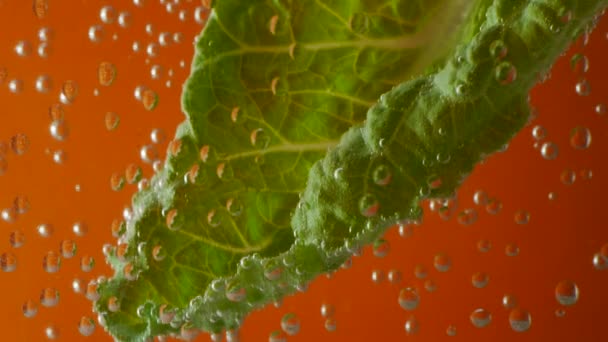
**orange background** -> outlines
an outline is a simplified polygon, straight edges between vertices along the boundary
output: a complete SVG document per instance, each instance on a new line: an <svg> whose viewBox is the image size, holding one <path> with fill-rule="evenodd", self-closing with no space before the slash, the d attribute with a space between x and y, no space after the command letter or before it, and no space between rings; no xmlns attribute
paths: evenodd
<svg viewBox="0 0 608 342"><path fill-rule="evenodd" d="M593 269L592 257L608 239L604 216L608 166L604 156L608 148L607 117L595 114L594 105L608 101L607 23L605 19L591 36L587 47L579 41L553 70L551 79L534 90L532 100L539 116L514 139L507 152L494 155L476 169L460 190L458 211L475 207L480 217L472 226L462 226L454 217L446 222L426 208L425 220L408 239L400 237L394 228L387 235L392 247L387 258L375 258L369 248L353 260L353 268L338 272L331 280L321 276L306 292L286 299L281 308L269 307L248 317L241 331L242 341L266 341L270 332L280 328L280 318L287 312L296 312L301 321L302 331L288 341L394 341L410 339L421 341L452 340L523 341L607 341L605 325L608 318L608 270ZM187 76L193 51L191 42L202 27L192 19L197 2L181 1L173 14L157 1L150 0L140 9L130 1L50 0L47 17L40 19L33 14L31 0L0 0L0 66L8 69L8 78L0 87L0 142L7 144L12 136L20 132L29 136L30 149L22 156L7 151L8 171L0 177L0 208L9 208L16 195L28 196L32 208L13 223L0 221L0 253L12 251L18 259L17 271L0 273L0 325L4 341L45 341L44 328L53 323L59 330L61 340L111 341L99 326L91 337L82 337L76 328L82 315L93 317L88 300L70 289L73 278L81 278L84 283L99 275L112 273L102 260L101 245L114 242L109 228L112 220L119 217L137 186L128 184L121 192L111 191L109 177L135 162L143 167L145 177L150 177L153 170L138 157L141 146L151 143L149 133L154 128L162 128L170 138L183 116L180 112L181 85ZM69 138L61 143L50 137L48 107L57 102L62 82L73 79L79 86L79 94L73 105L65 105L65 116L70 128ZM96 45L87 38L89 26L100 23L99 8L111 3L117 11L130 10L133 22L128 29L115 24L104 25L105 38ZM509 328L508 311L500 305L503 294L513 294L521 307L531 311L532 325L528 332L516 333ZM65 239L74 240L79 248L74 258L63 260L59 273L46 273L42 267L43 256ZM581 299L560 319L554 314L559 305L553 292L557 283L567 278L578 283ZM41 288L53 286L61 292L59 305L50 309L40 306L37 316L25 319L20 307L27 298L38 301ZM560 146L559 158L552 161L542 159L530 132L535 124L541 124L549 131L546 139ZM159 48L159 56L146 60L145 47L163 31L184 33L184 43ZM480 188L503 202L503 210L495 217L473 203L472 194ZM400 288L416 285L421 296L420 306L412 312L405 312L396 301ZM569 144L570 129L582 125L591 129L593 140L589 150L575 150ZM147 112L132 94L138 84L156 90L160 99L157 109ZM45 25L53 29L52 52L47 60L37 56L38 30ZM104 61L115 63L118 73L114 85L102 88L97 81L97 66ZM404 275L401 284L371 282L371 271L397 269ZM468 315L479 306L492 312L492 324L484 329L473 328ZM323 302L336 306L337 331L325 331L319 309ZM574 52L587 54L591 68L584 76L574 74L567 63ZM415 265L423 265L438 289L430 294L414 275ZM445 253L453 260L451 270L442 274L433 268L433 257L438 253ZM37 75L49 74L54 86L48 94L37 93L34 86ZM478 290L471 285L471 276L480 270L490 274L488 287ZM104 127L104 116L109 110L120 114L119 128L111 132ZM34 49L29 57L18 57L13 50L18 40L28 40ZM575 94L574 84L583 76L592 86L591 95L584 97ZM21 229L27 240L22 248L11 248L8 234ZM421 326L418 333L407 337L403 323L413 314ZM575 184L567 186L560 182L560 173L568 167L578 172ZM81 272L78 260L86 254L95 258L96 264L92 272ZM90 231L83 237L76 237L70 229L75 221L86 221ZM55 229L50 239L38 236L35 228L39 223L51 223ZM519 209L530 211L531 219L527 225L515 225L513 215ZM24 81L23 92L11 94L6 84L15 77ZM68 158L63 165L55 164L49 151L64 149ZM151 79L149 69L154 64L163 65L165 73L159 81ZM476 250L477 240L490 239L493 250L484 254ZM505 244L514 242L520 246L519 256L506 257ZM448 337L445 331L450 323L457 327L457 337ZM593 178L585 181L578 173L584 169L593 170ZM143 49L137 54L130 49L134 40L140 41ZM184 23L178 17L179 8L189 11ZM154 26L153 36L146 33L144 27L149 22ZM156 146L163 157L167 142ZM556 192L557 200L550 201L546 194ZM175 74L170 78L165 72L171 68Z"/></svg>

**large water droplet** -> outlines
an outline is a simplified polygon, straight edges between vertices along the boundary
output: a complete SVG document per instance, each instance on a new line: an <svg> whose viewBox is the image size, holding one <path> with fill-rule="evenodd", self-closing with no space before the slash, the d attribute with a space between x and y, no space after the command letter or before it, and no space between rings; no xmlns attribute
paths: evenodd
<svg viewBox="0 0 608 342"><path fill-rule="evenodd" d="M556 299L561 305L565 306L569 306L573 305L578 301L579 297L579 291L578 286L574 282L567 280L563 280L558 283L555 289L555 295Z"/></svg>
<svg viewBox="0 0 608 342"><path fill-rule="evenodd" d="M581 150L587 149L591 145L592 137L589 128L579 126L572 129L570 133L570 144L573 148Z"/></svg>

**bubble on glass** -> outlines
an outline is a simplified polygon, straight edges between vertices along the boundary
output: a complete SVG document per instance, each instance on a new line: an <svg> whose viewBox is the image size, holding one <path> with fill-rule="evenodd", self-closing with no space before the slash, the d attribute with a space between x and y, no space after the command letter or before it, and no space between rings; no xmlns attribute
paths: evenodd
<svg viewBox="0 0 608 342"><path fill-rule="evenodd" d="M59 328L54 325L50 325L45 328L45 336L50 340L54 340L58 339L60 335Z"/></svg>
<svg viewBox="0 0 608 342"><path fill-rule="evenodd" d="M46 238L50 237L53 233L54 232L54 228L53 225L46 223L41 223L43 224L39 224L36 229L39 236Z"/></svg>
<svg viewBox="0 0 608 342"><path fill-rule="evenodd" d="M488 194L483 190L478 190L474 193L473 198L473 200L476 205L486 205L488 201Z"/></svg>
<svg viewBox="0 0 608 342"><path fill-rule="evenodd" d="M373 254L375 257L382 258L389 254L390 248L390 242L384 239L379 239L374 242L372 250L373 250Z"/></svg>
<svg viewBox="0 0 608 342"><path fill-rule="evenodd" d="M95 323L93 319L89 317L85 316L82 316L79 321L78 324L78 330L81 335L86 336L90 336L94 333L95 329Z"/></svg>
<svg viewBox="0 0 608 342"><path fill-rule="evenodd" d="M106 5L108 6L104 6L100 9L99 16L100 19L103 23L108 24L113 24L116 19L116 11L112 6Z"/></svg>
<svg viewBox="0 0 608 342"><path fill-rule="evenodd" d="M18 248L22 247L25 243L25 234L20 230L14 230L16 231L12 231L9 235L9 241L10 245L14 248Z"/></svg>
<svg viewBox="0 0 608 342"><path fill-rule="evenodd" d="M559 153L559 149L557 145L555 143L551 142L546 142L541 145L540 153L541 152L542 157L547 160L553 160L557 158Z"/></svg>
<svg viewBox="0 0 608 342"><path fill-rule="evenodd" d="M47 273L55 273L59 271L61 264L61 258L59 254L54 251L49 251L44 257L42 262L43 268Z"/></svg>
<svg viewBox="0 0 608 342"><path fill-rule="evenodd" d="M510 311L508 319L510 326L513 331L518 332L523 332L528 331L530 327L532 322L532 318L530 313L526 310L519 308L515 308Z"/></svg>
<svg viewBox="0 0 608 342"><path fill-rule="evenodd" d="M33 0L33 5L32 7L34 15L39 19L43 19L44 18L48 15L49 7L49 1L47 0Z"/></svg>
<svg viewBox="0 0 608 342"><path fill-rule="evenodd" d="M68 80L63 83L61 90L60 98L61 102L65 104L72 104L78 95L79 91L79 87L77 83L72 80Z"/></svg>
<svg viewBox="0 0 608 342"><path fill-rule="evenodd" d="M16 209L13 207L9 207L11 208L5 208L0 211L0 216L4 222L9 223L14 223L18 216Z"/></svg>
<svg viewBox="0 0 608 342"><path fill-rule="evenodd" d="M46 42L43 42L39 44L37 50L38 56L41 58L47 58L51 55L52 51L52 48L50 44Z"/></svg>
<svg viewBox="0 0 608 342"><path fill-rule="evenodd" d="M284 332L291 336L293 336L299 333L301 324L300 321L299 317L294 313L287 313L282 317L281 322L281 327Z"/></svg>
<svg viewBox="0 0 608 342"><path fill-rule="evenodd" d="M24 317L29 318L35 317L38 312L38 304L34 301L30 299L27 299L22 305L22 310Z"/></svg>
<svg viewBox="0 0 608 342"><path fill-rule="evenodd" d="M528 224L530 220L530 214L528 211L521 209L519 210L517 210L514 215L514 219L515 223L521 225Z"/></svg>
<svg viewBox="0 0 608 342"><path fill-rule="evenodd" d="M384 281L385 277L385 273L381 270L372 270L371 277L372 281L377 284L378 284Z"/></svg>
<svg viewBox="0 0 608 342"><path fill-rule="evenodd" d="M591 86L587 79L583 79L576 83L575 88L576 93L581 96L589 96L591 91Z"/></svg>
<svg viewBox="0 0 608 342"><path fill-rule="evenodd" d="M88 230L88 226L85 222L81 221L76 221L72 226L72 230L75 235L81 237L86 235L89 229Z"/></svg>
<svg viewBox="0 0 608 342"><path fill-rule="evenodd" d="M70 130L68 125L66 121L62 119L63 120L56 120L52 121L49 127L49 130L50 134L55 140L62 141L66 140L69 135Z"/></svg>
<svg viewBox="0 0 608 342"><path fill-rule="evenodd" d="M472 284L475 288L480 288L478 289L484 288L488 285L489 281L489 275L485 272L475 272L471 278Z"/></svg>
<svg viewBox="0 0 608 342"><path fill-rule="evenodd" d="M446 329L446 335L452 337L457 335L457 330L456 326L452 325L449 325Z"/></svg>
<svg viewBox="0 0 608 342"><path fill-rule="evenodd" d="M418 321L414 316L410 316L406 321L404 325L404 329L405 329L407 335L414 335L418 333L420 329L420 325Z"/></svg>
<svg viewBox="0 0 608 342"><path fill-rule="evenodd" d="M406 287L401 290L398 297L398 302L401 307L405 310L410 311L414 310L419 306L420 298L417 289L413 287Z"/></svg>
<svg viewBox="0 0 608 342"><path fill-rule="evenodd" d="M474 224L477 220L478 219L478 215L477 211L473 208L467 208L458 214L458 218L457 219L459 224L467 226L470 225Z"/></svg>
<svg viewBox="0 0 608 342"><path fill-rule="evenodd" d="M66 259L72 258L76 253L77 247L76 243L72 240L67 239L60 241L60 245L59 250L62 257Z"/></svg>
<svg viewBox="0 0 608 342"><path fill-rule="evenodd" d="M93 257L89 255L85 255L81 257L80 262L80 267L83 272L90 272L93 268L95 264L95 261Z"/></svg>
<svg viewBox="0 0 608 342"><path fill-rule="evenodd" d="M434 266L437 271L441 272L445 272L449 271L452 265L452 263L451 258L447 255L443 253L440 253L434 256Z"/></svg>
<svg viewBox="0 0 608 342"><path fill-rule="evenodd" d="M519 246L515 243L508 243L505 247L505 254L510 257L518 256L520 251Z"/></svg>
<svg viewBox="0 0 608 342"><path fill-rule="evenodd" d="M559 304L566 306L571 306L577 303L579 296L579 289L576 283L572 281L568 280L562 280L556 285L555 290L555 297Z"/></svg>
<svg viewBox="0 0 608 342"><path fill-rule="evenodd" d="M591 132L588 128L579 126L572 129L570 133L570 145L574 148L580 150L584 150L590 147L592 140Z"/></svg>
<svg viewBox="0 0 608 342"><path fill-rule="evenodd" d="M388 273L388 281L392 284L398 284L402 282L403 276L401 272L399 270L391 269Z"/></svg>
<svg viewBox="0 0 608 342"><path fill-rule="evenodd" d="M49 75L42 75L38 76L35 83L35 87L38 93L43 93L43 94L47 93L53 88L53 84L52 80Z"/></svg>
<svg viewBox="0 0 608 342"><path fill-rule="evenodd" d="M19 56L22 57L26 57L31 55L32 51L32 46L30 42L28 41L22 40L17 42L14 48L15 53Z"/></svg>
<svg viewBox="0 0 608 342"><path fill-rule="evenodd" d="M104 61L99 64L97 69L98 81L100 85L105 86L109 86L113 84L116 78L117 72L116 67L112 62Z"/></svg>
<svg viewBox="0 0 608 342"><path fill-rule="evenodd" d="M43 306L48 307L52 307L56 306L59 302L59 291L55 288L49 287L43 289L40 294L40 302Z"/></svg>
<svg viewBox="0 0 608 342"><path fill-rule="evenodd" d="M123 28L127 28L131 26L133 21L131 13L127 11L123 11L119 13L118 18L118 22L119 26Z"/></svg>
<svg viewBox="0 0 608 342"><path fill-rule="evenodd" d="M478 308L472 312L470 316L470 320L474 327L478 328L482 328L486 327L490 324L492 320L492 316L490 312L487 310L483 308Z"/></svg>
<svg viewBox="0 0 608 342"><path fill-rule="evenodd" d="M100 25L93 25L89 28L88 33L88 37L90 41L94 43L98 43L102 41L105 36L105 32L102 26Z"/></svg>
<svg viewBox="0 0 608 342"><path fill-rule="evenodd" d="M117 129L119 125L120 121L120 119L119 115L114 112L106 112L104 119L106 129L109 131L113 131Z"/></svg>
<svg viewBox="0 0 608 342"><path fill-rule="evenodd" d="M76 278L72 281L71 285L72 289L74 292L75 293L80 294L84 292L84 287L82 279Z"/></svg>
<svg viewBox="0 0 608 342"><path fill-rule="evenodd" d="M157 106L159 102L159 98L157 93L154 91L150 89L145 89L141 94L141 101L143 105L146 110L150 111L154 110Z"/></svg>
<svg viewBox="0 0 608 342"><path fill-rule="evenodd" d="M60 149L58 150L57 150L52 153L52 157L53 161L57 164L64 164L67 158L67 154L64 150Z"/></svg>
<svg viewBox="0 0 608 342"><path fill-rule="evenodd" d="M572 56L570 60L570 64L571 68L573 71L577 76L581 76L589 70L589 60L587 56L579 53L577 53Z"/></svg>
<svg viewBox="0 0 608 342"><path fill-rule="evenodd" d="M30 141L27 135L26 135L22 133L18 133L11 137L10 142L10 146L13 152L17 155L22 155L26 153L29 149L30 145Z"/></svg>
<svg viewBox="0 0 608 342"><path fill-rule="evenodd" d="M5 252L1 254L0 255L0 268L1 268L3 272L12 272L16 270L17 264L17 258L14 253L10 252Z"/></svg>
<svg viewBox="0 0 608 342"><path fill-rule="evenodd" d="M594 107L595 114L602 115L606 114L607 110L607 108L606 104L602 103L598 104Z"/></svg>

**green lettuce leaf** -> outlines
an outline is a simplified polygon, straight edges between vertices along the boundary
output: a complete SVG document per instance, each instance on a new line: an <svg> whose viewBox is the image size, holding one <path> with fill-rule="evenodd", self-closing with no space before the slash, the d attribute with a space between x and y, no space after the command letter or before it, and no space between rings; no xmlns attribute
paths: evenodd
<svg viewBox="0 0 608 342"><path fill-rule="evenodd" d="M528 121L529 107L527 101L529 90L576 37L592 28L596 14L608 4L608 0L416 0L217 0L197 44L191 75L184 88L183 107L188 119L180 126L170 147L164 169L153 178L150 187L133 197L133 216L118 229L118 244L106 254L116 274L110 279L90 286L90 296L104 326L117 340L142 341L161 335L188 337L201 330L214 333L237 328L248 313L303 288L319 274L334 271L363 245L376 241L391 224L420 219L419 201L425 198L450 196L478 162L504 145Z"/></svg>

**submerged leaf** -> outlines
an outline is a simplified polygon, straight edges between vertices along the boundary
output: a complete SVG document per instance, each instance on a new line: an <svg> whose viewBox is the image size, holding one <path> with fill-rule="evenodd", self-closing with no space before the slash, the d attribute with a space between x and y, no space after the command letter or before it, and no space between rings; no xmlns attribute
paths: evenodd
<svg viewBox="0 0 608 342"><path fill-rule="evenodd" d="M133 203L133 213L109 259L117 274L99 286L95 308L112 335L119 340L142 340L159 335L187 336L198 329L216 333L237 328L248 313L297 290L322 273L335 270L357 249L378 239L387 227L399 221L418 219L421 213L418 203L422 198L450 196L478 161L501 147L524 125L528 117L527 96L539 73L546 71L571 40L583 32L607 0L573 1L463 0L405 1L326 0L217 0L198 43L192 73L183 93L183 107L189 119L179 127L164 169L153 178L151 187L138 193Z"/></svg>

